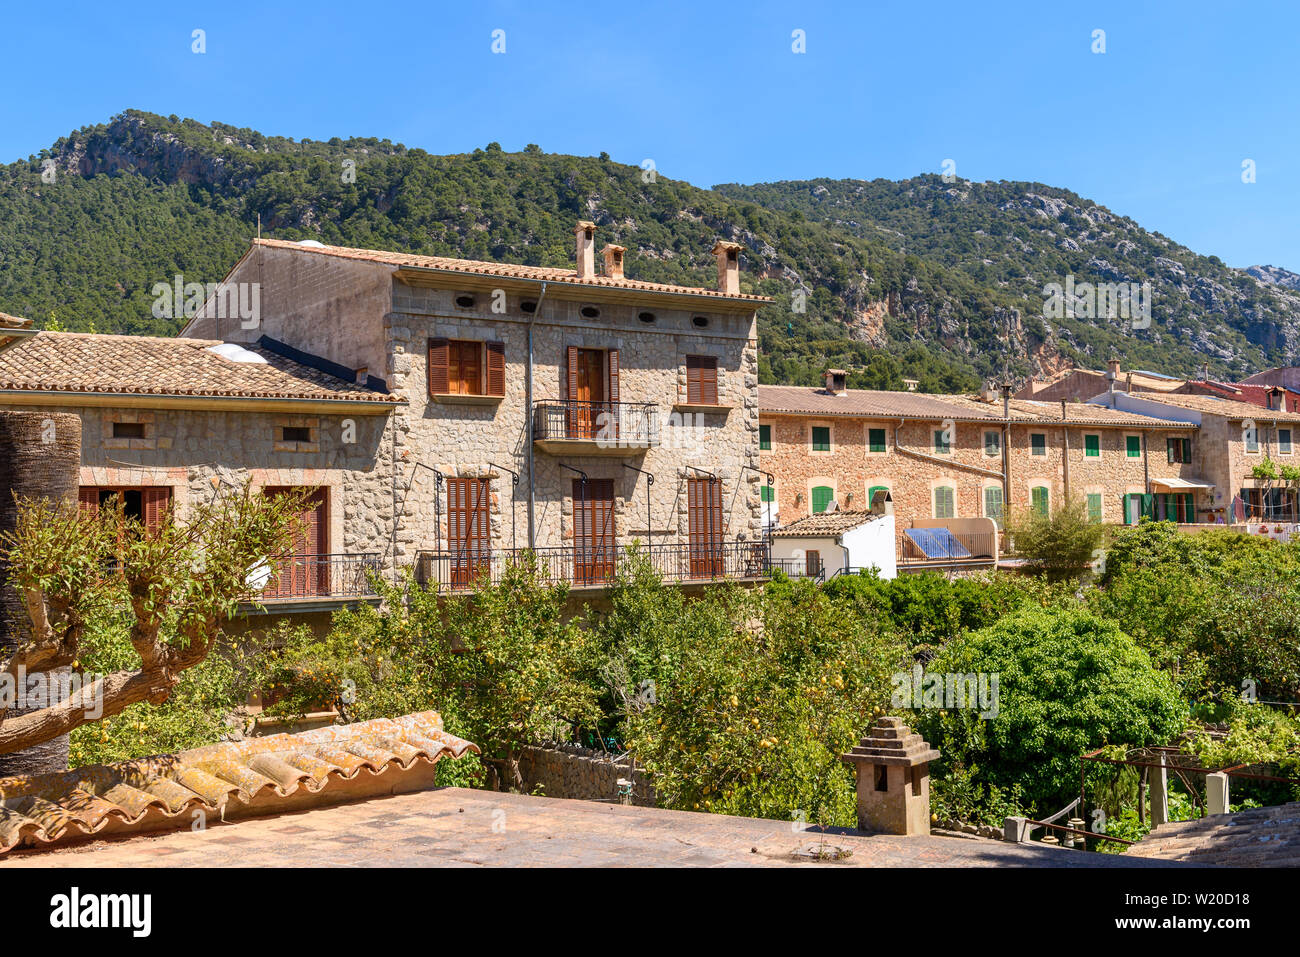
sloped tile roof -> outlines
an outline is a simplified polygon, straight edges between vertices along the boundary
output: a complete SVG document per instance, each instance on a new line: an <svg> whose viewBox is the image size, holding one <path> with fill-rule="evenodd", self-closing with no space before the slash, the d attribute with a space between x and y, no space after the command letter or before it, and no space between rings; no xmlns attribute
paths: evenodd
<svg viewBox="0 0 1300 957"><path fill-rule="evenodd" d="M1232 420L1251 418L1268 421L1300 422L1300 413L1277 410L1270 410L1247 402L1208 395L1158 393L1133 393L1133 398L1226 417Z"/></svg>
<svg viewBox="0 0 1300 957"><path fill-rule="evenodd" d="M1123 857L1154 859L1223 866L1273 867L1300 867L1300 803L1292 803L1251 809L1229 814L1215 815L1189 821L1165 823L1153 830L1136 845L1127 849Z"/></svg>
<svg viewBox="0 0 1300 957"><path fill-rule="evenodd" d="M298 734L280 734L212 745L175 754L106 765L92 765L60 773L0 778L0 854L20 845L48 844L105 831L156 829L161 822L200 810L220 812L224 818L241 805L258 805L261 810L272 810L297 794L347 790L347 782L377 779L373 795L390 792L399 774L425 762L431 765L445 755L458 757L478 747L445 732L437 712L424 712L393 719L377 719L352 725L328 727Z"/></svg>
<svg viewBox="0 0 1300 957"><path fill-rule="evenodd" d="M138 395L395 402L397 398L364 388L252 345L242 347L266 359L265 363L233 361L210 350L223 343L213 340L42 331L0 353L0 390L34 392Z"/></svg>
<svg viewBox="0 0 1300 957"><path fill-rule="evenodd" d="M27 328L32 325L31 320L1 312L0 313L0 329L16 329Z"/></svg>
<svg viewBox="0 0 1300 957"><path fill-rule="evenodd" d="M772 537L812 537L833 536L856 528L880 517L867 510L842 510L833 512L828 511L807 516L771 532Z"/></svg>
<svg viewBox="0 0 1300 957"><path fill-rule="evenodd" d="M602 276L579 278L576 270L471 260L326 245L304 245L295 241L256 239L254 245L407 268L430 269L493 277L539 280L607 288L746 301L761 304L773 302L771 297L743 293L727 294L714 289L691 287Z"/></svg>
<svg viewBox="0 0 1300 957"><path fill-rule="evenodd" d="M1002 401L986 402L974 396L867 390L850 390L835 396L819 388L759 385L760 412L815 415L915 419L938 421L948 418L964 421L1002 422ZM1066 402L1063 419L1070 424L1121 427L1145 427L1194 428L1186 424L1077 402ZM1021 399L1012 399L1009 406L1011 419L1016 424L1061 424L1063 416L1061 402Z"/></svg>

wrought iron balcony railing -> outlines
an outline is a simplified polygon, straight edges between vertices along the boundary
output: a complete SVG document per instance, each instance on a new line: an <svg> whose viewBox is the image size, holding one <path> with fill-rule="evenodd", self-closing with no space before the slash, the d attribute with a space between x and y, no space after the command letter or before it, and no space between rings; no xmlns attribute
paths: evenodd
<svg viewBox="0 0 1300 957"><path fill-rule="evenodd" d="M664 582L684 583L726 580L755 580L770 577L771 562L769 548L764 542L732 542L638 546L637 554L646 559ZM484 584L498 584L509 562L524 560L529 549L476 552L454 549L446 552L420 551L417 555L415 574L418 583L442 591L471 590ZM566 584L572 587L595 587L607 585L614 580L619 566L629 555L629 546L611 544L602 548L548 547L532 550L540 579L547 584Z"/></svg>
<svg viewBox="0 0 1300 957"><path fill-rule="evenodd" d="M600 448L612 450L648 448L660 445L660 436L658 407L654 403L588 402L565 400L538 400L533 405L533 440L542 443L561 443L572 442L593 443Z"/></svg>
<svg viewBox="0 0 1300 957"><path fill-rule="evenodd" d="M303 554L284 556L274 563L270 578L259 597L263 603L309 599L368 597L374 596L366 572L380 570L380 561L378 553L355 554Z"/></svg>

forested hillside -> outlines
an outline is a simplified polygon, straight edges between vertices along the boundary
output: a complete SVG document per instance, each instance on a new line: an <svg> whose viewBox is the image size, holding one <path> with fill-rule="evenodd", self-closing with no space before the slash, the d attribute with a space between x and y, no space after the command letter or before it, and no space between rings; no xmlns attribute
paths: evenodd
<svg viewBox="0 0 1300 957"><path fill-rule="evenodd" d="M827 363L848 367L856 387L899 388L903 377L917 377L927 391L969 389L1007 364L1018 379L1069 362L1097 365L1113 352L1132 365L1189 373L1207 360L1216 374L1236 375L1288 359L1296 350L1300 295L1177 246L1066 192L1022 184L946 184L926 178L901 183L844 181L703 189L661 176L648 183L641 169L600 158L548 154L533 146L512 155L493 144L467 155L437 156L378 139L288 140L238 128L129 111L106 124L78 130L30 159L0 168L0 310L71 329L172 335L181 323L151 318L152 288L180 273L189 281L218 281L245 250L259 219L265 236L531 264L572 265L572 225L579 217L597 222L600 240L627 245L627 274L646 280L711 285L711 245L720 236L743 243L744 288L778 300L760 313L763 381L814 382ZM1152 329L1136 333L1117 321L1043 320L1041 287L1070 271L1159 279Z"/></svg>

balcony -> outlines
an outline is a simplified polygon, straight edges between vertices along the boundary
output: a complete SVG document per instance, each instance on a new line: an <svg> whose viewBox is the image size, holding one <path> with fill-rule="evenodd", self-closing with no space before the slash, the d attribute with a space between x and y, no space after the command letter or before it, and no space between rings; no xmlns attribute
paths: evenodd
<svg viewBox="0 0 1300 957"><path fill-rule="evenodd" d="M379 572L380 560L378 553L355 554L302 554L286 556L277 561L266 585L257 600L262 604L280 606L287 603L306 604L319 603L323 605L376 597L367 576L367 571Z"/></svg>
<svg viewBox="0 0 1300 957"><path fill-rule="evenodd" d="M898 570L911 572L989 567L997 567L999 552L999 536L995 522L988 518L967 518L969 519L916 520L904 532L900 540L897 562Z"/></svg>
<svg viewBox="0 0 1300 957"><path fill-rule="evenodd" d="M628 456L660 444L659 415L657 406L652 403L590 402L563 400L539 400L533 404L533 440L537 447L549 453L562 454Z"/></svg>
<svg viewBox="0 0 1300 957"><path fill-rule="evenodd" d="M733 541L715 544L637 545L636 553L647 560L663 582L680 584L705 583L725 580L756 581L770 578L771 560L766 543ZM421 551L417 553L415 575L418 583L441 592L470 591L484 583L498 584L509 561L523 559L528 548L487 553ZM605 588L614 580L619 566L629 555L632 546L612 545L603 549L588 550L571 547L548 547L533 550L541 582L550 585L564 584L572 588Z"/></svg>

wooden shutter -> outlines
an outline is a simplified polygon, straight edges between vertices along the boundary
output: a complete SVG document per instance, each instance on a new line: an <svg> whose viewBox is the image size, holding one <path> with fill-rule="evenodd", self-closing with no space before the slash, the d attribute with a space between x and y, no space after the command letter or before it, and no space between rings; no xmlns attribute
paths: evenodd
<svg viewBox="0 0 1300 957"><path fill-rule="evenodd" d="M619 349L609 349L608 354L608 378L609 382L608 393L608 401L613 404L619 403Z"/></svg>
<svg viewBox="0 0 1300 957"><path fill-rule="evenodd" d="M687 371L687 404L716 405L718 401L717 386L717 361L715 357L687 355L686 359Z"/></svg>
<svg viewBox="0 0 1300 957"><path fill-rule="evenodd" d="M428 374L430 395L449 393L449 355L448 340L444 338L429 339Z"/></svg>
<svg viewBox="0 0 1300 957"><path fill-rule="evenodd" d="M1173 438L1167 438L1167 462L1172 465L1176 460L1176 448L1175 444L1177 440Z"/></svg>
<svg viewBox="0 0 1300 957"><path fill-rule="evenodd" d="M147 487L142 489L142 502L145 526L151 535L156 535L161 528L172 497L172 489L168 487Z"/></svg>
<svg viewBox="0 0 1300 957"><path fill-rule="evenodd" d="M97 515L99 510L99 500L100 488L93 486L80 486L78 500L79 510L83 515L92 516Z"/></svg>
<svg viewBox="0 0 1300 957"><path fill-rule="evenodd" d="M571 402L578 401L579 348L572 345L567 347L567 387L566 398Z"/></svg>
<svg viewBox="0 0 1300 957"><path fill-rule="evenodd" d="M610 580L614 574L615 544L613 479L574 479L573 486L575 547L574 552L574 581L580 584L598 583Z"/></svg>
<svg viewBox="0 0 1300 957"><path fill-rule="evenodd" d="M505 396L505 347L503 342L488 342L486 346L487 360L487 394L493 396Z"/></svg>
<svg viewBox="0 0 1300 957"><path fill-rule="evenodd" d="M722 487L720 480L710 478L689 478L688 483L688 528L690 559L690 574L694 577L720 577L722 573L722 542L723 538Z"/></svg>
<svg viewBox="0 0 1300 957"><path fill-rule="evenodd" d="M459 588L471 587L490 563L491 551L490 504L490 490L488 480L483 478L448 477L447 481L448 491L448 541L452 586Z"/></svg>

